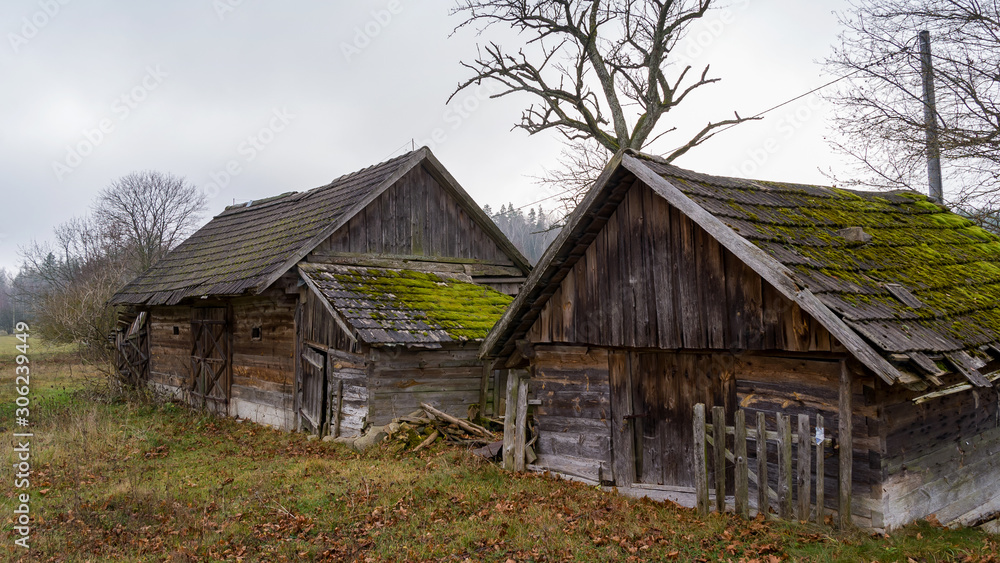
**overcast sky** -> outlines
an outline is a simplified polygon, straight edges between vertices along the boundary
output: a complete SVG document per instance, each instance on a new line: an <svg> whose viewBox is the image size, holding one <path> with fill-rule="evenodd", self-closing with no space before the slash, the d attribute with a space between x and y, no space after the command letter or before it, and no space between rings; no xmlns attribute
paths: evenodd
<svg viewBox="0 0 1000 563"><path fill-rule="evenodd" d="M555 133L532 136L512 128L526 99L483 100L488 91L462 93L448 106L446 99L466 73L459 62L474 57L478 37L469 29L450 36L459 19L447 15L452 2L444 0L347 1L179 0L160 2L57 0L8 0L0 4L0 28L5 38L0 50L0 100L3 219L0 225L0 266L17 269L19 245L50 238L53 226L87 211L96 193L112 180L133 170L153 169L181 175L211 195L209 216L231 203L320 186L338 176L384 160L416 145L429 144L443 163L481 205L526 204L549 195L530 180L555 165L561 146ZM711 119L751 115L826 82L817 61L827 55L838 31L834 10L845 8L843 1L731 0L729 11L713 13L691 33L681 52L696 65L709 64L721 83L704 88L662 121L681 130L660 140L649 152L667 152ZM679 165L703 172L778 180L827 183L819 169L842 169L825 144L827 107L813 95L770 114L766 120L736 127L677 161Z"/></svg>

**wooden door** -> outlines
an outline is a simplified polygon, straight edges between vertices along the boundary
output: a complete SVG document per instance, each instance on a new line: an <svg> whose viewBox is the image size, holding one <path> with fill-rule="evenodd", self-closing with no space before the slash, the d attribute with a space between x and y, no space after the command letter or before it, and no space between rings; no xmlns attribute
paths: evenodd
<svg viewBox="0 0 1000 563"><path fill-rule="evenodd" d="M218 307L192 309L192 337L190 393L192 405L210 412L227 414L231 387L231 375L230 334L226 308Z"/></svg>
<svg viewBox="0 0 1000 563"><path fill-rule="evenodd" d="M313 433L322 435L326 422L327 400L327 357L325 353L309 346L304 346L302 354L302 397L300 409L300 413L305 423L310 426Z"/></svg>
<svg viewBox="0 0 1000 563"><path fill-rule="evenodd" d="M730 354L708 354L661 352L639 352L630 354L629 367L631 374L635 469L636 481L643 484L688 487L694 487L692 422L694 405L700 402L710 405L726 406L727 413L732 413L735 406L735 382L733 376L733 360Z"/></svg>
<svg viewBox="0 0 1000 563"><path fill-rule="evenodd" d="M149 333L147 319L147 312L140 312L132 321L126 330L119 330L116 334L116 364L118 372L125 382L137 387L147 382L149 374Z"/></svg>

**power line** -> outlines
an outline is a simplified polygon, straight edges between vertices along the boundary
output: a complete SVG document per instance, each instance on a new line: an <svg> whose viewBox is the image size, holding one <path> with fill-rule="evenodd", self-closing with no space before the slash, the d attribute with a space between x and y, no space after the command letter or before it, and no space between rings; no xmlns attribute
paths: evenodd
<svg viewBox="0 0 1000 563"><path fill-rule="evenodd" d="M746 120L753 120L762 117L767 114L808 96L873 67L881 64L896 56L909 50L910 46L907 44L897 51L889 54L884 57L865 66L861 67L801 94L775 105L756 114ZM573 191L571 188L548 196L516 208L518 210L567 194ZM742 123L734 123L721 128L712 134L713 137L732 128ZM673 150L668 152L667 155L680 149L682 147L678 147Z"/></svg>

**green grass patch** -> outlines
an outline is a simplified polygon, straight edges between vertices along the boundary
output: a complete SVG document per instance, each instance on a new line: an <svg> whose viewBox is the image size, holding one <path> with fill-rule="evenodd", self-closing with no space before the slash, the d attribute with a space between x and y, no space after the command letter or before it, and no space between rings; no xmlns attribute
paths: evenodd
<svg viewBox="0 0 1000 563"><path fill-rule="evenodd" d="M459 449L441 446L418 455L403 453L392 441L373 452L358 455L343 447L232 420L205 416L171 403L110 401L86 383L99 377L98 371L73 364L40 360L32 364L33 475L30 487L33 531L30 553L13 546L12 527L15 489L9 471L0 483L0 508L6 541L0 548L0 558L12 561L302 561L760 561L995 561L1000 542L976 530L950 531L922 524L885 536L839 532L814 526L741 520L731 516L698 517L694 511L670 504L628 498L583 485L534 475L512 475ZM0 432L12 433L13 371L7 363L0 384ZM7 439L2 461L9 467L15 458Z"/></svg>
<svg viewBox="0 0 1000 563"><path fill-rule="evenodd" d="M29 357L39 356L45 357L71 355L76 353L80 347L76 344L55 344L44 341L32 336L29 336L26 343L19 340L17 336L13 335L4 335L0 337L0 364L14 360L14 359L23 352L17 348L27 343L27 352Z"/></svg>

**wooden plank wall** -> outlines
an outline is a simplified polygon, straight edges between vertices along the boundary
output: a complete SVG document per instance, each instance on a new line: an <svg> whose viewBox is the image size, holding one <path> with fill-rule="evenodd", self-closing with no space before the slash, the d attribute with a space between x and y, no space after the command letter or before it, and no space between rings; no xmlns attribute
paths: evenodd
<svg viewBox="0 0 1000 563"><path fill-rule="evenodd" d="M345 333L333 318L321 299L314 292L308 291L302 307L301 326L301 338L306 342L318 343L331 348L351 353L359 353L359 344Z"/></svg>
<svg viewBox="0 0 1000 563"><path fill-rule="evenodd" d="M305 299L302 305L300 335L304 343L318 344L320 348L325 348L328 355L327 397L329 402L335 395L338 381L343 382L340 414L330 411L331 419L336 416L340 416L340 436L358 436L369 421L369 400L367 364L365 347L347 335L333 318L321 299L311 292L305 292Z"/></svg>
<svg viewBox="0 0 1000 563"><path fill-rule="evenodd" d="M1000 418L997 391L990 389L972 389L917 404L911 401L918 393L879 383L877 393L883 409L883 436L886 454L880 467L884 481L884 510L886 527L893 528L933 514L943 523L957 522L963 525L973 525L986 516L1000 514Z"/></svg>
<svg viewBox="0 0 1000 563"><path fill-rule="evenodd" d="M826 436L836 439L839 422L838 397L840 362L838 357L820 358L789 354L782 356L755 354L742 354L735 360L737 403L746 410L747 420L756 420L756 412L766 412L769 431L776 431L774 413L790 414L794 419L800 414L808 414L811 426L815 424L817 414L823 414ZM881 528L883 517L880 466L882 460L881 425L875 394L875 377L869 374L858 364L852 361L848 364L852 375L853 419L852 510L854 522L860 526ZM824 465L825 480L824 498L826 507L830 512L837 511L839 464L831 462ZM771 489L778 490L777 450L774 444L769 444L768 458L769 462L768 475ZM749 467L756 467L756 442L751 439L748 446ZM757 498L757 486L751 482L751 498ZM810 468L811 480L815 481L815 463ZM793 450L793 463L797 463L797 452ZM829 448L826 456L833 456L835 452Z"/></svg>
<svg viewBox="0 0 1000 563"><path fill-rule="evenodd" d="M694 487L693 464L694 460L692 424L695 403L723 407L730 417L735 410L737 397L734 375L734 357L727 353L648 352L631 351L626 359L626 369L630 370L630 381L632 388L631 413L638 416L626 428L635 433L634 452L637 482L684 487Z"/></svg>
<svg viewBox="0 0 1000 563"><path fill-rule="evenodd" d="M534 407L533 415L538 434L536 467L596 481L609 481L613 479L612 467L611 414L608 352L603 349L588 349L584 347L552 346L537 346L532 366L533 372L530 380L529 397L541 402Z"/></svg>
<svg viewBox="0 0 1000 563"><path fill-rule="evenodd" d="M353 253L448 257L480 260L491 264L513 265L512 261L488 234L480 227L448 192L421 166L408 173L317 248L318 252L348 252Z"/></svg>
<svg viewBox="0 0 1000 563"><path fill-rule="evenodd" d="M150 381L155 384L165 386L164 391L175 393L186 389L190 378L192 341L191 326L192 311L190 307L175 306L177 307L154 307L149 311L150 345ZM178 330L178 335L172 334L175 326Z"/></svg>
<svg viewBox="0 0 1000 563"><path fill-rule="evenodd" d="M328 353L328 402L335 397L338 382L342 382L342 394L340 412L335 412L336 406L331 403L330 427L333 428L333 417L339 417L340 436L350 437L360 435L367 424L370 410L369 403L368 373L364 355L342 352L331 349Z"/></svg>
<svg viewBox="0 0 1000 563"><path fill-rule="evenodd" d="M294 316L297 294L286 294L283 289L272 288L257 296L232 299L233 381L230 414L283 429L291 429L294 425L293 399L295 360L295 339ZM261 329L261 340L252 339L252 330L255 326Z"/></svg>
<svg viewBox="0 0 1000 563"><path fill-rule="evenodd" d="M371 410L370 421L376 425L386 424L396 417L409 414L418 409L421 402L425 402L449 414L464 418L469 416L469 406L480 405L483 371L483 363L478 357L478 349L474 343L445 344L445 348L428 350L397 348L376 349L372 351L369 384Z"/></svg>
<svg viewBox="0 0 1000 563"><path fill-rule="evenodd" d="M769 285L700 228L640 182L636 182L584 255L580 257L546 305L527 336L530 341L587 344L617 347L680 349L830 351L836 345L825 329Z"/></svg>

